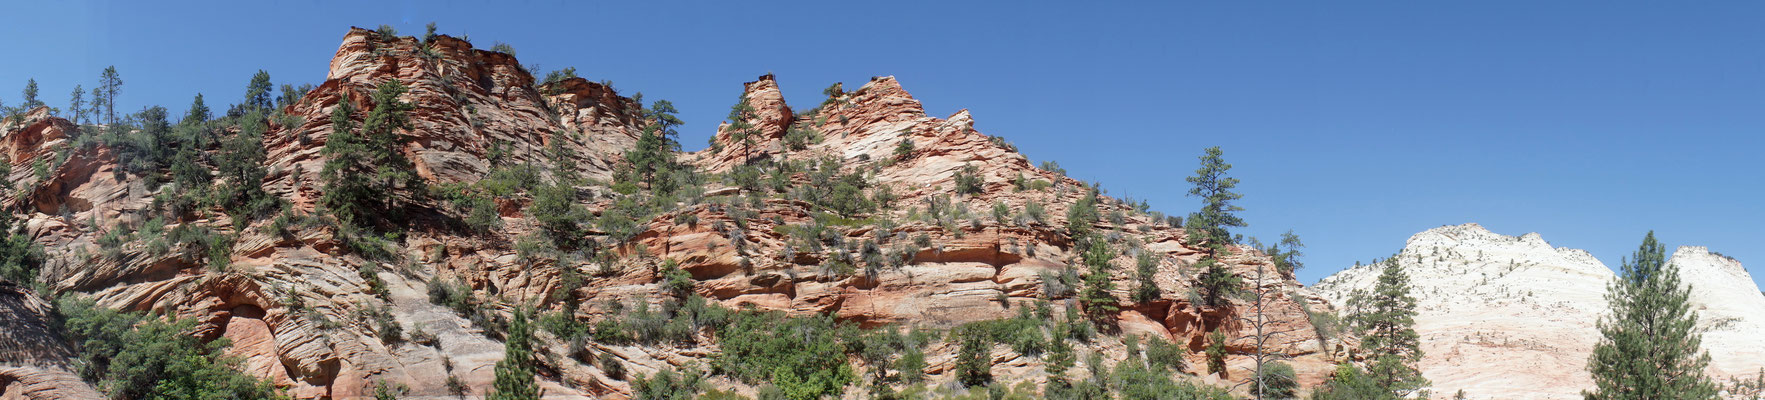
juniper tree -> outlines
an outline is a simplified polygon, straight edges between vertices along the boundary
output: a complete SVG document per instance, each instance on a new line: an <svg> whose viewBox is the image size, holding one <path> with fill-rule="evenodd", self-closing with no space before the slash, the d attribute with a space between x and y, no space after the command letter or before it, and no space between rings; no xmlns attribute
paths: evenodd
<svg viewBox="0 0 1765 400"><path fill-rule="evenodd" d="M1067 230L1071 236L1082 236L1089 232L1095 223L1100 220L1100 215L1097 209L1099 191L1093 187L1069 208L1066 215L1067 221Z"/></svg>
<svg viewBox="0 0 1765 400"><path fill-rule="evenodd" d="M1419 346L1419 336L1414 329L1417 301L1412 295L1408 276L1394 259L1387 259L1384 263L1375 285L1371 291L1350 297L1348 307L1355 312L1349 317L1355 327L1362 331L1361 343L1368 360L1367 377L1383 391L1402 398L1430 384L1414 366L1424 356Z"/></svg>
<svg viewBox="0 0 1765 400"><path fill-rule="evenodd" d="M1607 286L1606 298L1610 305L1610 313L1597 324L1603 337L1594 349L1587 366L1595 381L1595 390L1582 392L1590 400L1620 399L1716 399L1716 387L1704 372L1710 361L1709 353L1700 350L1701 336L1696 327L1698 316L1688 301L1691 287L1682 285L1678 266L1667 262L1664 250L1651 231L1645 237L1639 249L1622 264L1622 274Z"/></svg>
<svg viewBox="0 0 1765 400"><path fill-rule="evenodd" d="M538 399L538 386L535 377L536 370L533 343L533 332L529 323L528 310L521 309L516 311L511 323L505 340L505 358L495 364L493 388L486 398L490 400L515 400Z"/></svg>
<svg viewBox="0 0 1765 400"><path fill-rule="evenodd" d="M980 194L983 190L984 179L979 175L979 168L971 164L964 164L964 166L954 173L953 177L956 193L960 195L967 194Z"/></svg>
<svg viewBox="0 0 1765 400"><path fill-rule="evenodd" d="M908 158L915 149L914 142L910 139L904 137L897 145L893 151L894 157L898 160L904 160Z"/></svg>

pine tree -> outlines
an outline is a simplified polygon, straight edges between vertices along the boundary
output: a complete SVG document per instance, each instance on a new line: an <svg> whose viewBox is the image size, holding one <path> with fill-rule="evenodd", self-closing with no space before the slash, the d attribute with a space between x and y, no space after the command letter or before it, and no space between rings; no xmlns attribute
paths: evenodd
<svg viewBox="0 0 1765 400"><path fill-rule="evenodd" d="M270 75L265 71L260 69L253 77L248 85L240 111L241 114L255 110L268 112L272 106L272 92L274 88L270 79Z"/></svg>
<svg viewBox="0 0 1765 400"><path fill-rule="evenodd" d="M84 88L77 84L70 95L70 106L69 110L72 114L72 122L77 125L83 124L87 110L84 108L86 104L84 96Z"/></svg>
<svg viewBox="0 0 1765 400"><path fill-rule="evenodd" d="M1226 372L1225 359L1227 353L1225 347L1226 338L1222 331L1216 330L1206 335L1208 343L1205 349L1207 361L1207 369L1209 374L1220 374Z"/></svg>
<svg viewBox="0 0 1765 400"><path fill-rule="evenodd" d="M403 154L404 141L399 131L410 128L407 112L414 107L397 99L407 88L395 79L380 85L372 97L375 108L368 113L359 131L354 127L348 100L341 103L333 113L333 131L321 153L328 157L320 176L327 186L320 202L345 222L355 225L368 222L370 218L395 219L401 216L396 190L402 187L413 193L421 193L422 182L413 172L414 166Z"/></svg>
<svg viewBox="0 0 1765 400"><path fill-rule="evenodd" d="M538 399L538 386L535 377L535 362L533 350L533 332L529 323L528 310L517 310L509 326L505 346L505 358L495 365L493 387L486 399L491 400L515 400Z"/></svg>
<svg viewBox="0 0 1765 400"><path fill-rule="evenodd" d="M1195 171L1196 175L1185 179L1193 185L1188 195L1202 198L1204 204L1201 210L1189 218L1198 232L1191 232L1211 247L1223 246L1232 242L1228 227L1246 227L1245 222L1233 213L1244 209L1231 203L1232 201L1242 199L1242 195L1232 191L1240 181L1226 175L1233 166L1223 160L1221 149L1217 146L1206 149L1205 155L1199 157L1202 166Z"/></svg>
<svg viewBox="0 0 1765 400"><path fill-rule="evenodd" d="M1373 290L1350 298L1348 307L1356 312L1350 317L1352 323L1364 332L1362 336L1362 348L1367 354L1369 362L1367 370L1368 378L1384 391L1400 398L1430 384L1414 366L1424 354L1419 347L1419 336L1413 327L1417 301L1412 296L1408 277L1396 260L1386 260Z"/></svg>
<svg viewBox="0 0 1765 400"><path fill-rule="evenodd" d="M198 124L206 122L212 117L210 110L205 104L202 93L195 94L194 99L181 123L188 124Z"/></svg>
<svg viewBox="0 0 1765 400"><path fill-rule="evenodd" d="M1149 251L1142 250L1136 257L1136 285L1133 297L1136 302L1144 303L1159 299L1161 292L1154 279L1158 262Z"/></svg>
<svg viewBox="0 0 1765 400"><path fill-rule="evenodd" d="M105 116L106 104L106 100L103 95L103 90L99 87L95 87L90 90L91 96L90 106L87 113L92 124L104 123L108 124L108 121L101 119Z"/></svg>
<svg viewBox="0 0 1765 400"><path fill-rule="evenodd" d="M1700 350L1701 334L1696 331L1697 314L1688 301L1691 287L1682 286L1678 266L1666 262L1664 246L1658 243L1651 230L1645 237L1639 249L1622 264L1622 275L1608 286L1606 297L1612 313L1598 323L1603 339L1595 347L1587 365L1595 381L1595 391L1582 393L1589 400L1620 399L1716 399L1716 387L1704 372L1710 361L1709 353Z"/></svg>
<svg viewBox="0 0 1765 400"><path fill-rule="evenodd" d="M1207 149L1204 155L1200 157L1201 167L1197 169L1196 175L1185 179L1193 185L1188 194L1202 198L1204 203L1201 210L1191 215L1185 228L1191 242L1200 242L1208 250L1197 265L1204 271L1200 278L1203 302L1206 306L1218 307L1226 304L1228 296L1239 291L1242 281L1218 260L1228 252L1227 245L1233 242L1227 227L1246 227L1245 222L1233 213L1244 209L1230 203L1243 197L1232 191L1240 180L1225 175L1233 167L1223 160L1221 148L1216 146Z"/></svg>
<svg viewBox="0 0 1765 400"><path fill-rule="evenodd" d="M37 82L32 78L27 80L27 84L23 90L23 102L21 105L21 112L30 110L46 104L38 99L39 89Z"/></svg>
<svg viewBox="0 0 1765 400"><path fill-rule="evenodd" d="M25 230L26 226L22 221L16 221L11 212L0 212L0 281L10 281L27 285L35 285L37 273L44 259L44 252ZM8 179L0 179L0 192L12 192L15 183ZM0 176L9 176L11 168L10 162L0 161Z"/></svg>
<svg viewBox="0 0 1765 400"><path fill-rule="evenodd" d="M266 151L262 144L263 136L266 131L265 118L261 110L255 110L242 117L240 132L223 142L221 150L216 156L215 161L219 174L227 183L222 191L222 205L241 222L269 210L268 195L262 188L262 181L268 175L265 167Z"/></svg>
<svg viewBox="0 0 1765 400"><path fill-rule="evenodd" d="M634 148L625 154L626 162L619 176L621 181L637 183L643 183L652 190L661 193L670 193L674 190L670 177L671 172L679 167L673 154L680 147L673 137L677 134L675 128L683 123L675 114L679 111L668 100L658 100L645 112L650 123L644 127Z"/></svg>
<svg viewBox="0 0 1765 400"><path fill-rule="evenodd" d="M1083 280L1083 286L1079 294L1079 299L1087 318L1096 324L1105 325L1112 323L1120 308L1117 300L1112 293L1115 289L1111 276L1112 266L1110 262L1112 255L1107 241L1097 236L1089 236L1080 240L1084 248L1081 253L1081 260L1089 268Z"/></svg>
<svg viewBox="0 0 1765 400"><path fill-rule="evenodd" d="M415 106L397 99L409 89L396 79L379 85L372 99L376 106L365 118L362 128L369 147L371 156L376 168L374 177L378 178L383 201L382 206L387 215L395 217L401 214L396 206L397 197L392 194L399 188L410 189L412 193L422 193L422 180L414 173L415 168L412 162L404 156L405 140L401 132L411 127L408 114Z"/></svg>
<svg viewBox="0 0 1765 400"><path fill-rule="evenodd" d="M94 88L95 99L94 106L97 107L101 104L105 112L106 118L106 123L114 125L116 122L115 111L115 100L123 83L115 67L109 65L101 74L99 87Z"/></svg>
<svg viewBox="0 0 1765 400"><path fill-rule="evenodd" d="M327 159L321 171L321 180L325 182L325 190L319 202L345 223L352 225L364 220L369 213L360 203L365 200L373 198L374 192L368 181L372 169L367 158L367 145L359 135L352 118L353 108L349 101L340 101L332 113L332 129L321 152Z"/></svg>
<svg viewBox="0 0 1765 400"><path fill-rule="evenodd" d="M744 92L733 107L727 117L730 122L726 129L730 139L742 144L742 155L745 156L755 140L753 136L759 134L755 127L747 121L754 116L755 110L749 103Z"/></svg>

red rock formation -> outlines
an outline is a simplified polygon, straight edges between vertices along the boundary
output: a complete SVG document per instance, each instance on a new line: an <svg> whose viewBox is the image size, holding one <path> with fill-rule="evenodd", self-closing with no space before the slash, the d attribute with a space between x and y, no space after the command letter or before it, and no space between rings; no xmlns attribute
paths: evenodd
<svg viewBox="0 0 1765 400"><path fill-rule="evenodd" d="M480 299L486 315L502 316L523 304L592 321L620 316L610 304L660 306L657 266L663 258L677 261L694 279L695 292L728 307L752 306L798 314L825 313L868 327L896 324L940 328L1012 316L1039 298L1072 305L1070 293L1052 293L1044 277L1062 273L1076 262L1064 214L1088 189L1079 181L1036 168L1003 139L981 134L966 110L946 118L934 118L891 77L879 78L799 114L786 104L772 75L745 84L743 98L752 108L752 144L734 140L726 124L714 139L721 147L682 157L706 172L725 172L748 162L832 158L844 171L866 171L901 199L858 223L829 225L839 242L872 241L907 255L901 266L849 273L818 268L839 251L797 252L785 227L810 224L821 210L812 203L712 186L703 196L686 196L669 211L643 222L631 242L609 248L623 259L597 259L584 252L554 259L517 253L514 245L538 231L525 192L495 198L501 229L469 233L447 224L455 211L433 199L404 235L389 242L394 260L369 260L349 252L326 224L308 224L281 231L265 218L237 226L215 210L167 225L204 227L234 238L226 270L208 269L184 248L156 249L143 239L106 249L97 240L109 230L136 226L157 195L169 189L135 184L102 146L75 149L40 183L18 168L68 148L72 125L39 112L5 123L4 153L13 156L13 180L31 185L29 231L50 253L45 273L52 289L88 296L109 307L160 312L200 321L196 335L231 338L247 369L305 399L362 397L379 380L406 384L415 396L447 396L446 378L456 377L482 395L503 347L474 322L428 300L431 283L461 281ZM290 126L274 125L264 139L270 172L263 185L292 206L291 217L317 215L324 147L334 108L346 101L364 113L375 86L396 78L411 89L400 99L415 105L404 149L421 177L434 184L478 182L496 168L528 163L547 181L554 167L548 147L573 154L577 174L605 181L637 138L643 115L639 104L604 85L576 77L538 87L515 59L445 35L425 43L352 28L331 61L326 81L282 112L297 117ZM1105 197L1099 211L1120 216L1094 224L1123 254L1114 261L1118 299L1134 286L1129 248L1153 253L1161 261L1155 279L1164 297L1141 304L1126 304L1118 318L1122 332L1164 338L1196 349L1207 329L1222 328L1232 337L1230 365L1241 371L1251 347L1243 326L1235 322L1245 305L1205 310L1188 301L1199 251L1182 243L1185 233ZM1304 382L1321 381L1337 352L1318 342L1301 307L1330 308L1285 276L1256 283L1276 289L1269 308L1279 327L1293 333L1274 342L1273 352L1290 357ZM544 348L562 357L541 357L544 396L624 398L632 391L627 381L609 377L604 365L570 361L562 341L543 332ZM589 353L608 355L633 375L675 368L716 352L715 342L706 337L695 343L661 346L585 344ZM915 218L932 198L953 194L954 175L966 166L976 166L983 190L951 200L971 217L941 221ZM995 350L995 373L1005 381L1042 380L1040 359ZM372 313L383 310L406 331L435 336L434 343L380 340ZM948 381L956 347L938 343L926 349L934 382ZM1243 275L1270 261L1252 249L1242 248L1224 262ZM618 195L603 187L583 187L589 213L606 212ZM1046 216L1015 221L984 217L992 204L1003 204L1013 216L1043 206ZM598 274L573 292L559 292L565 270ZM812 131L819 139L798 150L783 144L790 131ZM1116 359L1123 356L1122 340L1112 336L1095 347ZM894 148L904 139L915 143L912 154L897 158ZM1018 190L1012 182L1020 177L1048 187ZM934 243L929 248L911 244L921 234ZM731 381L715 381L747 392L754 389ZM1241 384L1248 374L1234 372L1229 381ZM801 174L789 177L797 187L808 184Z"/></svg>
<svg viewBox="0 0 1765 400"><path fill-rule="evenodd" d="M28 290L0 279L0 400L29 399L100 399L104 397L73 373L73 367L69 362L74 356L73 350L67 346L67 342L50 323L51 306Z"/></svg>

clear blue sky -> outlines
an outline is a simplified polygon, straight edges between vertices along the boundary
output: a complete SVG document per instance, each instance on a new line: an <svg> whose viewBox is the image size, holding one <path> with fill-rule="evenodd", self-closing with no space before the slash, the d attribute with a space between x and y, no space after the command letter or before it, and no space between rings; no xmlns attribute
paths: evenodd
<svg viewBox="0 0 1765 400"><path fill-rule="evenodd" d="M0 67L0 100L15 106L26 77L36 77L48 102L63 106L72 84L92 85L103 66L116 64L125 82L119 105L129 110L160 103L179 113L199 91L216 110L238 101L250 76L261 67L279 83L319 83L346 28L391 23L404 34L420 34L424 23L437 21L443 33L470 36L482 49L499 40L516 46L520 60L547 70L574 65L585 78L613 80L622 91L675 101L687 123L683 135L688 148L699 148L740 93L740 84L766 72L776 73L789 100L802 106L819 101L821 88L839 80L855 86L876 75L894 75L937 116L970 108L983 132L1007 137L1033 160L1057 160L1078 178L1102 182L1112 195L1150 199L1155 209L1182 214L1198 206L1183 186L1204 147L1222 145L1245 194L1246 234L1268 238L1293 228L1309 245L1301 280L1310 283L1347 265L1397 252L1410 234L1441 225L1478 222L1502 234L1540 233L1555 245L1587 249L1615 268L1651 228L1669 245L1703 244L1749 263L1756 281L1765 276L1765 161L1765 2L1161 2L1150 4L1063 2L927 2L875 3L815 1L748 5L719 1L678 3L537 1L512 3L279 1L151 6L143 2L71 5L18 1L0 19L8 59Z"/></svg>

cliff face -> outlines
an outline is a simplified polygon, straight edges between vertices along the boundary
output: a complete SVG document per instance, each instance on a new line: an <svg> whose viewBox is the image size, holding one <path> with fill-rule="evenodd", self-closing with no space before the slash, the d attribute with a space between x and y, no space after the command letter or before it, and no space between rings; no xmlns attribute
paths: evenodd
<svg viewBox="0 0 1765 400"><path fill-rule="evenodd" d="M1704 246L1682 246L1675 250L1669 261L1680 268L1683 283L1691 288L1690 302L1699 316L1698 329L1703 333L1703 346L1712 355L1711 374L1721 378L1747 378L1757 376L1765 365L1765 296L1739 261L1710 251Z"/></svg>
<svg viewBox="0 0 1765 400"><path fill-rule="evenodd" d="M1511 399L1515 398L1568 399L1581 398L1580 391L1594 386L1585 366L1593 347L1602 338L1595 324L1607 315L1606 287L1616 274L1584 250L1553 247L1535 232L1518 237L1495 234L1474 223L1431 229L1412 236L1402 251L1392 257L1409 275L1418 304L1416 326L1425 355L1419 366L1437 393L1454 393L1462 389L1470 398ZM1765 300L1738 262L1708 253L1702 247L1681 247L1670 261L1680 266L1683 280L1694 287L1692 301L1700 313L1700 330L1704 331L1703 347L1715 358L1709 371L1719 382L1734 377L1749 377L1765 365L1757 355L1761 339L1758 324L1765 320ZM1378 264L1353 267L1323 279L1313 288L1334 304L1344 304L1355 290L1371 290L1380 272Z"/></svg>
<svg viewBox="0 0 1765 400"><path fill-rule="evenodd" d="M143 237L106 245L105 235L140 226L158 196L177 188L144 186L101 145L75 146L78 128L41 110L5 124L3 146L25 195L8 198L50 259L41 274L50 291L94 298L103 306L195 319L202 338L229 338L249 373L270 379L298 398L350 398L366 395L376 380L406 384L414 396L448 396L447 378L456 377L476 396L488 389L504 347L483 324L430 301L436 285L459 281L489 319L502 318L524 305L590 322L617 319L638 305L664 308L659 265L671 259L692 275L692 292L728 308L753 307L799 315L824 313L863 327L894 325L944 329L966 323L1012 317L1039 299L1064 307L1076 304L1071 286L1043 280L1079 269L1065 215L1088 189L1081 182L1037 168L1002 139L979 133L966 110L946 118L933 118L891 77L879 78L799 114L786 105L771 75L744 86L755 134L738 141L720 127L717 149L682 155L682 160L710 175L755 165L826 159L843 173L860 173L899 199L857 221L827 223L822 207L797 199L729 187L715 174L700 197L680 199L658 215L645 216L625 244L593 228L585 236L608 245L607 256L532 257L516 245L541 232L525 190L495 198L501 227L484 233L452 228L444 221L460 217L440 200L426 199L403 235L387 239L391 259L367 259L350 251L333 227L277 220L323 218L317 202L332 109L347 101L365 112L374 87L395 78L411 89L400 99L415 106L402 151L430 185L480 182L499 166L527 164L546 181L557 167L551 154L568 154L578 176L608 182L645 123L640 104L598 83L575 77L539 88L510 55L473 49L470 43L442 35L427 43L354 28L343 39L324 83L282 111L297 118L274 121L263 140L269 173L261 185L291 206L282 217L251 219L237 226L215 209L164 228L199 227L233 238L222 270L206 267L195 247ZM1230 337L1227 375L1192 378L1227 387L1247 382L1254 345L1244 300L1222 308L1197 307L1191 300L1200 248L1184 243L1184 232L1114 199L1101 197L1094 229L1118 252L1111 277L1123 306L1114 323L1123 335L1148 335L1184 345L1190 366L1206 365L1201 352L1206 332L1220 329ZM702 331L683 344L582 343L598 360L575 361L566 342L542 331L541 384L547 398L623 398L632 394L628 377L704 363L719 347L714 337ZM1330 303L1286 276L1272 274L1250 283L1269 289L1270 330L1282 331L1266 351L1289 357L1305 387L1321 382L1348 344L1319 338L1307 312L1333 312ZM905 254L898 266L857 273L824 267L863 240ZM993 350L993 373L1002 382L1043 382L1042 360L1001 346ZM1153 254L1160 297L1146 302L1129 302L1136 252ZM612 218L623 196L597 184L577 188L587 220ZM957 345L935 341L927 349L927 373L934 384L951 382ZM1233 271L1250 278L1271 260L1252 249L1239 247L1225 261ZM387 341L373 316L383 312L407 333L422 332L434 339ZM826 229L825 250L805 251L791 233L812 224ZM1122 336L1112 334L1090 345L1111 361L1126 358ZM955 194L955 174L972 165L981 183L977 193ZM711 384L751 394L755 388L716 376ZM787 173L788 186L812 185L807 172ZM791 144L792 130L814 131L801 147ZM574 276L590 276L571 292L557 290ZM987 216L996 203L1011 216L1041 215L1001 219ZM895 155L902 139L913 142L913 152ZM936 202L947 216L927 218ZM33 171L39 161L46 165L46 180ZM622 367L626 378L609 372L610 364ZM0 377L0 388L20 383Z"/></svg>
<svg viewBox="0 0 1765 400"><path fill-rule="evenodd" d="M1065 231L1067 211L1084 195L1083 183L1055 172L1038 169L1001 138L981 134L966 109L946 118L931 117L894 77L876 77L856 90L831 96L817 107L792 115L770 74L744 85L744 98L754 110L749 141L735 139L728 123L720 127L712 148L691 155L688 160L709 171L728 171L739 165L822 159L839 160L844 170L867 172L899 197L898 206L878 211L878 217L908 221L883 234L861 228L842 234L851 238L928 236L938 245L915 253L908 268L883 273L877 278L822 279L809 269L817 259L799 260L784 256L787 239L774 224L781 219L786 225L806 224L813 209L790 203L768 203L754 227L744 231L758 246L744 252L703 225L718 216L700 216L700 228L652 224L651 232L640 236L651 249L663 249L712 289L708 295L732 305L751 303L798 312L828 312L867 324L909 324L949 327L963 323L1011 317L1017 312L1005 303L1026 304L1047 296L1044 277L1078 264L1071 237ZM1101 221L1094 227L1108 235L1154 255L1160 264L1154 279L1162 290L1160 299L1126 306L1117 318L1124 332L1159 337L1191 348L1190 365L1206 365L1200 352L1207 331L1224 328L1231 339L1230 383L1248 380L1254 341L1249 327L1236 319L1248 312L1246 302L1224 309L1203 309L1189 300L1200 271L1189 267L1201 258L1200 247L1185 244L1182 230L1166 226L1122 203L1104 196L1099 213L1123 215L1121 221ZM1270 329L1285 332L1274 339L1270 352L1290 357L1306 387L1324 380L1342 344L1319 339L1306 311L1332 312L1334 307L1287 276L1277 276L1266 255L1240 246L1227 261L1240 276L1252 277L1258 264L1270 269L1262 284L1271 291ZM955 196L951 202L975 217L952 227L910 217L956 191L956 174L971 166L981 182L979 193ZM1114 260L1115 297L1128 300L1133 283L1133 257L1126 253ZM985 216L995 204L1004 206L1010 215L1023 215L1029 207L1045 207L1046 219L1039 221L1001 221ZM1007 379L1041 379L1039 359L1019 358L1010 370L1024 374ZM791 129L814 132L801 148L793 148L785 137ZM745 259L762 275L777 275L780 279L753 279L753 274L737 272ZM1013 181L1048 183L1049 189L1017 189ZM927 371L945 373L951 360L944 357ZM912 142L912 151L898 156L895 149L904 140ZM1120 354L1119 340L1100 347ZM1056 295L1056 302L1075 302L1066 295Z"/></svg>
<svg viewBox="0 0 1765 400"><path fill-rule="evenodd" d="M75 355L66 341L53 326L50 305L30 291L12 285L8 282L0 282L0 399L100 399L105 398L75 374L67 361Z"/></svg>

